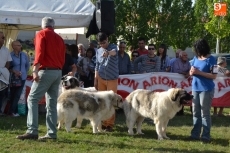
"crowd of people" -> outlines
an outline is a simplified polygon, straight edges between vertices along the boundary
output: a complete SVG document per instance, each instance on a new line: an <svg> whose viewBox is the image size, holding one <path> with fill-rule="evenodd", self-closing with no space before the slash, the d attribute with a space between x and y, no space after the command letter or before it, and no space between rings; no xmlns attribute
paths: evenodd
<svg viewBox="0 0 230 153"><path fill-rule="evenodd" d="M194 97L192 105L193 119L194 126L191 132L191 139L199 139L201 133L201 138L205 141L210 141L210 135L211 121L210 114L211 104L214 93L214 84L213 80L216 78L217 74L221 75L230 76L230 72L226 68L226 59L220 56L217 61L210 53L210 48L207 42L203 39L196 41L194 45L196 55L190 62L186 52L180 49L175 52L176 58L170 59L167 54L167 45L162 43L157 50L156 44L149 44L146 50L146 40L141 37L138 40L138 48L134 49L131 45L129 49L126 53L126 43L121 41L118 46L109 42L109 38L105 33L101 32L97 35L97 41L91 41L87 50L83 44L65 44L62 38L54 32L54 20L49 17L42 18L42 30L37 33L34 41L35 47L35 56L32 68L32 75L34 80L27 101L28 107L27 126L28 128L25 134L17 136L18 139L38 139L38 103L41 98L46 94L46 115L47 133L39 139L57 139L57 133L56 127L57 119L57 106L58 88L62 76L69 75L77 77L84 83L84 87L90 87L94 86L98 91L111 90L117 93L118 79L119 75L134 74L139 74L153 72L165 72L182 74L186 78L193 76L192 87L192 93ZM19 116L17 110L17 103L20 97L27 75L30 65L28 56L22 50L22 46L19 41L13 41L11 45L13 49L11 53L3 44L5 38L3 32L0 32L0 73L6 77L12 78L12 76L21 78L21 82L20 86L11 86L11 79L3 81L1 81L0 102L0 109L2 104L3 98L8 88L4 84L10 84L10 108L9 113L13 116ZM113 128L115 120L115 113L111 118L102 122L102 128L110 132ZM217 108L214 108L214 115L223 115L223 107L217 113ZM218 71L214 71L215 65L218 65ZM0 116L5 115L1 111Z"/></svg>

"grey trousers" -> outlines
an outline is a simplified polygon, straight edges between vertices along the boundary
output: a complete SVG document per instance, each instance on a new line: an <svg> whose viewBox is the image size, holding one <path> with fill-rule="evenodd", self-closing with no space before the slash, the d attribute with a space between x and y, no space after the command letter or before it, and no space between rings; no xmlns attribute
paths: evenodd
<svg viewBox="0 0 230 153"><path fill-rule="evenodd" d="M31 87L31 89L27 99L28 107L27 125L28 129L27 129L26 133L33 134L38 134L38 103L45 94L46 100L46 120L47 132L46 136L48 136L52 138L57 138L57 130L56 126L57 122L57 101L59 89L59 83L60 85L62 71L60 70L39 70L38 74L40 78L39 82L34 81Z"/></svg>

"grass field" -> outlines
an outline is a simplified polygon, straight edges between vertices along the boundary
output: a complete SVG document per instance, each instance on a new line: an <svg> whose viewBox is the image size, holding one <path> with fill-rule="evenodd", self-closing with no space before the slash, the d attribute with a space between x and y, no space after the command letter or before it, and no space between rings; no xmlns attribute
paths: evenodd
<svg viewBox="0 0 230 153"><path fill-rule="evenodd" d="M167 135L172 139L159 141L157 138L154 123L148 119L145 120L142 128L145 135L141 135L129 136L127 133L127 128L125 124L125 117L123 112L117 114L116 119L116 125L114 129L114 132L110 133L92 134L92 129L88 121L84 121L82 129L72 128L72 133L68 133L63 129L58 132L58 137L57 141L40 142L33 140L25 140L23 141L15 139L16 136L25 133L26 127L26 116L17 117L17 118L7 116L7 117L0 117L0 152L4 153L74 153L140 153L151 152L156 153L160 152L171 153L199 152L206 153L230 153L230 116L222 117L212 117L212 131L211 129L212 140L210 144L205 144L200 141L192 141L188 140L192 126L192 116L187 106L186 108L184 116L177 116L169 121L168 131ZM40 137L46 133L45 118L45 114L39 116L39 131ZM225 109L223 113L228 114L230 109Z"/></svg>

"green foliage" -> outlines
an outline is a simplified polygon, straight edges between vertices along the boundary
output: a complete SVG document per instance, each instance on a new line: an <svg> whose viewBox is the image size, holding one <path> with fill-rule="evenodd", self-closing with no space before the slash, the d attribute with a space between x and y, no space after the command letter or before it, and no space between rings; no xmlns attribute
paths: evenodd
<svg viewBox="0 0 230 153"><path fill-rule="evenodd" d="M205 24L205 28L214 36L218 38L223 38L229 36L230 32L230 26L228 22L228 16L224 17L216 16L214 14L214 9L213 5L214 3L212 2L219 2L219 0L207 0L208 12L209 20L210 21ZM230 4L230 0L226 0L224 1L228 3L229 4Z"/></svg>
<svg viewBox="0 0 230 153"><path fill-rule="evenodd" d="M229 35L230 31L230 27L229 25L230 17L228 12L226 17L215 17L213 12L214 6L214 2L218 2L220 0L195 0L194 6L191 0L122 0L114 0L116 8L116 24L115 22L116 32L110 37L110 41L116 43L118 38L122 37L126 41L128 46L131 45L137 47L137 41L140 36L145 37L148 42L158 44L165 43L169 46L173 46L173 48L180 48L184 49L189 46L193 46L192 45L194 41L200 38L205 38L210 44L211 48L215 48L216 44L216 38L217 36L222 39L221 47L224 51L228 51L230 47L230 37ZM228 11L229 9L230 0L225 0L228 5ZM218 27L218 22L220 23L219 28Z"/></svg>
<svg viewBox="0 0 230 153"><path fill-rule="evenodd" d="M138 37L142 36L149 40L149 43L157 43L155 44L164 43L173 46L176 48L184 48L191 45L192 37L192 33L189 29L193 28L193 11L192 4L191 0L175 0L171 1L151 0L146 1L136 0L125 0L123 1L119 0L115 0L117 8L116 13L116 36L114 36L114 41L117 37L122 36L128 43L128 45L136 46Z"/></svg>

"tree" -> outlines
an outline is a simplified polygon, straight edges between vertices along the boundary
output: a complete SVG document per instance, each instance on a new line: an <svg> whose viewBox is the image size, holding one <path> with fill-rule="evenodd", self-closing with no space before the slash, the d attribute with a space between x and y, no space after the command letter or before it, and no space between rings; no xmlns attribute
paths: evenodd
<svg viewBox="0 0 230 153"><path fill-rule="evenodd" d="M191 29L194 25L193 18L193 9L191 0L175 0L171 1L165 0L149 0L145 1L141 0L114 0L117 7L116 12L116 35L114 35L114 41L117 37L122 36L128 43L128 45L136 46L138 37L143 36L151 43L155 43L157 44L161 43L165 43L176 48L184 48L191 45L192 33Z"/></svg>
<svg viewBox="0 0 230 153"><path fill-rule="evenodd" d="M223 17L217 16L214 15L214 9L213 0L208 0L206 1L208 8L208 13L209 21L205 24L205 28L215 37L216 37L217 41L217 48L216 52L218 53L220 49L219 46L219 40L225 37L229 36L230 32L230 27L228 22L229 18L229 17L228 13L227 16ZM230 0L228 0L224 1L228 4L230 4ZM219 2L219 0L214 0L214 2Z"/></svg>

